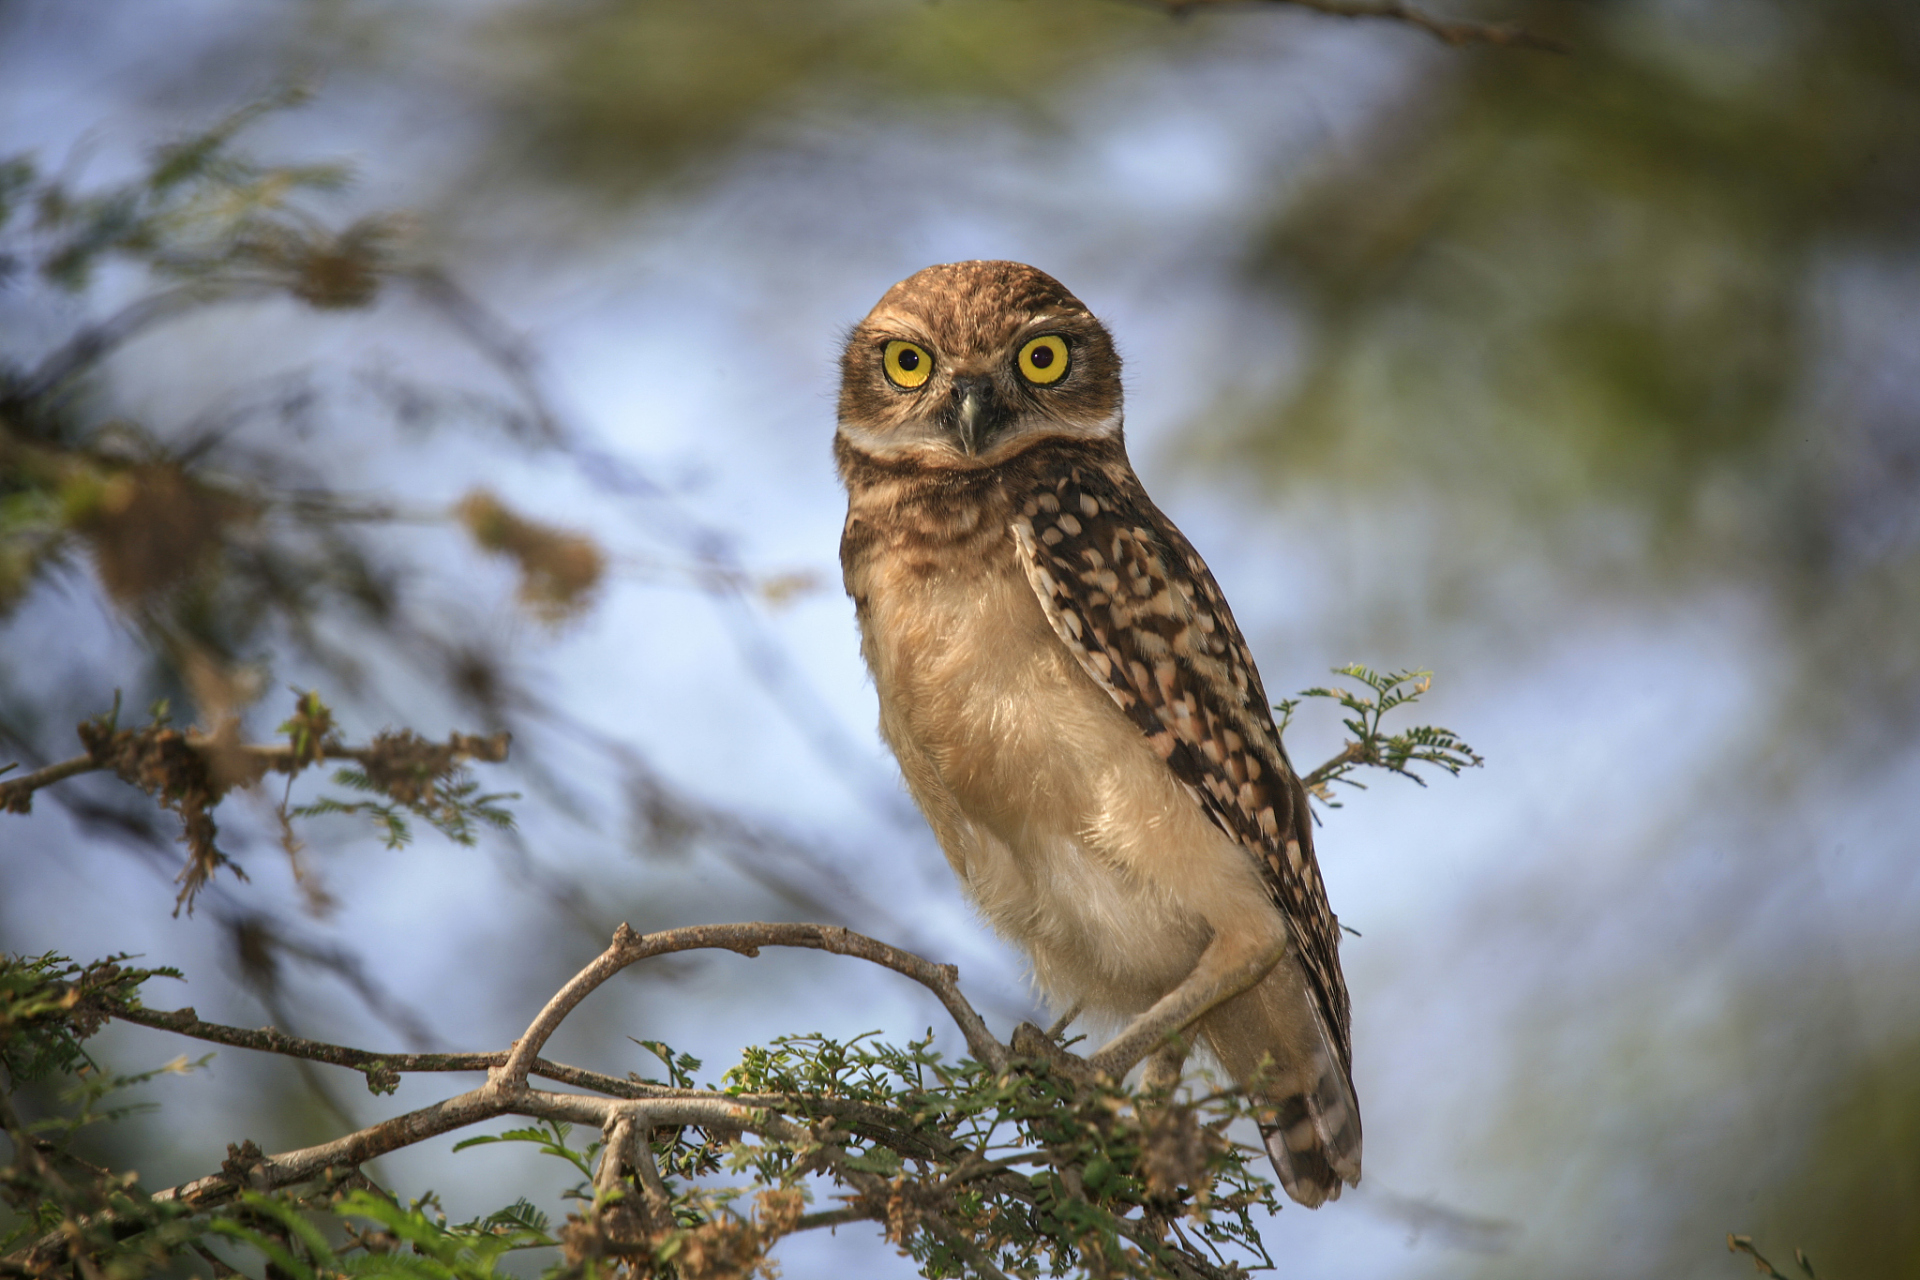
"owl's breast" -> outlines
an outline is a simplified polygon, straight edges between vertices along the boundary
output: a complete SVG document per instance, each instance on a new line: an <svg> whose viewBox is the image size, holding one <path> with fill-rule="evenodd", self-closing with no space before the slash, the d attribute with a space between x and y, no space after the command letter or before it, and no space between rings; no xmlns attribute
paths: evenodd
<svg viewBox="0 0 1920 1280"><path fill-rule="evenodd" d="M1074 767L1074 743L1094 740L1115 709L1059 643L1019 566L1011 533L1003 526L997 536L959 538L944 554L926 546L923 539L893 538L850 567L849 583L858 604L864 650L879 695L882 732L902 759L920 762L909 770L909 784L937 781L973 822L983 822L1004 838L1017 838L1016 827L1034 824L1036 810L1077 806L1087 770Z"/></svg>
<svg viewBox="0 0 1920 1280"><path fill-rule="evenodd" d="M880 727L963 885L997 929L1028 948L1042 982L1057 992L1119 1009L1149 1001L1185 973L1204 944L1213 902L1264 903L1250 859L1215 827L1139 730L1060 642L1021 566L1009 521L998 528L970 530L962 548L937 555L921 536L902 540L877 529L852 539L845 564L880 705Z"/></svg>

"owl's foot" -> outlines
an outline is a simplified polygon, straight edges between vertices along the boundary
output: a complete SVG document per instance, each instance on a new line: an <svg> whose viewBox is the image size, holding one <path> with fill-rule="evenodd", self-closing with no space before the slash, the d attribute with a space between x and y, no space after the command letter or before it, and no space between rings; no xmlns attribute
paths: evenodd
<svg viewBox="0 0 1920 1280"><path fill-rule="evenodd" d="M1045 1061L1056 1070L1081 1083L1090 1083L1096 1076L1086 1059L1061 1047L1051 1033L1030 1022L1023 1022L1016 1027L1011 1038L1010 1047L1015 1055Z"/></svg>

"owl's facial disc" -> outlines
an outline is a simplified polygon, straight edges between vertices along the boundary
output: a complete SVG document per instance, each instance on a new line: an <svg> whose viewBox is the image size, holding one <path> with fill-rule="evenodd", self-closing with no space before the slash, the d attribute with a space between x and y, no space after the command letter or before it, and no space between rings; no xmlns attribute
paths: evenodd
<svg viewBox="0 0 1920 1280"><path fill-rule="evenodd" d="M969 469L996 465L1047 438L1117 439L1121 432L1120 361L1104 328L1061 284L1030 266L1006 262L968 262L931 267L894 286L850 334L843 353L838 436L843 444L876 458L915 459L920 465Z"/></svg>

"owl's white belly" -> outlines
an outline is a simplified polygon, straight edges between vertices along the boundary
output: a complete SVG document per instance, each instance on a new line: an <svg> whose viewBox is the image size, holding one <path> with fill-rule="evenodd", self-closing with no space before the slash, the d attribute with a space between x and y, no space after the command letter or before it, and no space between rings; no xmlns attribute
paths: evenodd
<svg viewBox="0 0 1920 1280"><path fill-rule="evenodd" d="M1198 802L1054 635L1026 581L1009 559L1002 572L991 566L868 596L863 631L881 702L881 726L963 886L994 928L1029 952L1039 984L1057 999L1119 1016L1141 1011L1189 974L1213 932L1251 914L1271 918L1273 910L1251 858L1207 819Z"/></svg>

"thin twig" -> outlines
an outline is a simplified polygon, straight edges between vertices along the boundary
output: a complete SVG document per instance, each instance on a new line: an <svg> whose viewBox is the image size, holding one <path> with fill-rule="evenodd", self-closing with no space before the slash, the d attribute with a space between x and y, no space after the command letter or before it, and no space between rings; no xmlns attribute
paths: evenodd
<svg viewBox="0 0 1920 1280"><path fill-rule="evenodd" d="M98 770L107 767L83 755L13 778L0 777L0 812L9 811L18 799L30 795L36 790L82 773Z"/></svg>
<svg viewBox="0 0 1920 1280"><path fill-rule="evenodd" d="M405 1073L484 1072L503 1065L510 1055L506 1050L478 1053L384 1053L304 1039L272 1028L248 1029L201 1021L193 1008L165 1011L137 1007L111 1009L108 1014L114 1019L184 1035L207 1042L281 1055L361 1071ZM661 1087L536 1058L529 1074L618 1097L640 1099L663 1095Z"/></svg>
<svg viewBox="0 0 1920 1280"><path fill-rule="evenodd" d="M1362 744L1349 741L1341 752L1301 778L1302 784L1310 791L1324 783L1344 767L1365 758L1366 750Z"/></svg>
<svg viewBox="0 0 1920 1280"><path fill-rule="evenodd" d="M1053 1023L1045 1032L1048 1039L1058 1042L1067 1030L1083 1011L1084 1006L1083 1002L1076 1002Z"/></svg>
<svg viewBox="0 0 1920 1280"><path fill-rule="evenodd" d="M787 1143L805 1142L806 1131L778 1116L719 1096L631 1101L547 1092L492 1083L318 1145L265 1157L246 1176L247 1189L266 1191L305 1182L334 1167L354 1167L377 1156L504 1114L604 1128L624 1113L651 1127L683 1125L735 1128ZM155 1193L153 1201L202 1208L225 1201L238 1189L233 1178L221 1172Z"/></svg>
<svg viewBox="0 0 1920 1280"><path fill-rule="evenodd" d="M877 1211L850 1205L838 1209L818 1211L804 1215L798 1220L789 1234L820 1228L831 1228L855 1222L874 1220L882 1215Z"/></svg>

